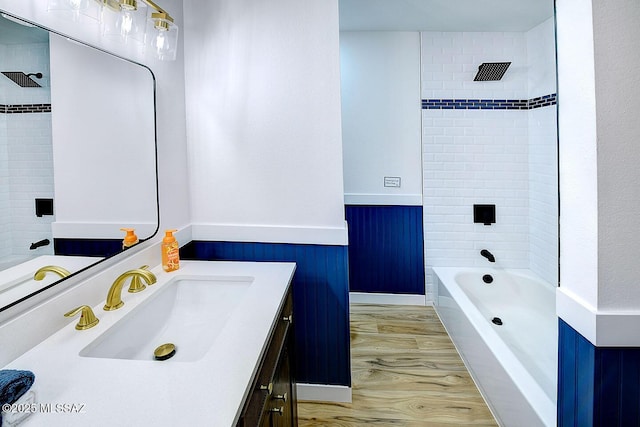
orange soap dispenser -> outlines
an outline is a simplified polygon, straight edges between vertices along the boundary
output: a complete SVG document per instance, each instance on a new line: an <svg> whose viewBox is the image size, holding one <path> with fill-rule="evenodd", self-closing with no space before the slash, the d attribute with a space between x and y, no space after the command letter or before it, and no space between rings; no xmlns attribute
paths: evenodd
<svg viewBox="0 0 640 427"><path fill-rule="evenodd" d="M164 270L168 272L174 271L179 269L179 245L176 239L172 234L178 230L173 229L171 230L166 230L161 247L162 253L162 265Z"/></svg>
<svg viewBox="0 0 640 427"><path fill-rule="evenodd" d="M140 241L135 233L135 229L131 228L122 228L119 230L127 232L123 240L122 244L123 250L128 248L134 245Z"/></svg>

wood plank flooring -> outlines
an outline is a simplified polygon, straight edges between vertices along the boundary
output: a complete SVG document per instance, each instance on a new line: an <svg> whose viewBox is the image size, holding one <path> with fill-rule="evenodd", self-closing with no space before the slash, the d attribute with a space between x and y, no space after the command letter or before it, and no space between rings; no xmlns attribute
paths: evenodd
<svg viewBox="0 0 640 427"><path fill-rule="evenodd" d="M352 304L350 308L351 322L352 404L322 402L298 402L299 427L326 426L346 427L359 426L447 426L497 426L495 421L432 307Z"/></svg>

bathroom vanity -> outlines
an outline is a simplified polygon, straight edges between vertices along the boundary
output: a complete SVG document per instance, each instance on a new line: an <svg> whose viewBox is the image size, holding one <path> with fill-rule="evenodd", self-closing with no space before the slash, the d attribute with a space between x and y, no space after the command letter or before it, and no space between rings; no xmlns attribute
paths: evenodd
<svg viewBox="0 0 640 427"><path fill-rule="evenodd" d="M87 330L75 330L77 319L73 319L69 324L3 368L31 370L35 374L36 410L21 425L28 426L132 425L297 426L295 384L293 377L293 323L291 280L296 267L292 263L222 262L183 261L179 270L166 274L159 265L151 269L158 281L139 293L122 292L123 307L111 311L103 311L104 300L91 308L100 322ZM167 342L174 343L177 349L174 356L162 361L154 360L153 349Z"/></svg>
<svg viewBox="0 0 640 427"><path fill-rule="evenodd" d="M269 341L269 345L264 353L257 373L253 379L249 395L246 400L237 427L247 427L256 426L265 427L269 426L288 427L297 426L297 414L296 391L293 373L293 303L291 290L289 288L283 308L276 317L277 322Z"/></svg>

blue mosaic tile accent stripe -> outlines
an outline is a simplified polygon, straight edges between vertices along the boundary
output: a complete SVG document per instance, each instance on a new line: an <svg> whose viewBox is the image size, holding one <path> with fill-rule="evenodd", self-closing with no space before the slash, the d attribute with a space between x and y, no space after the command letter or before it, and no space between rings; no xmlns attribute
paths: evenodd
<svg viewBox="0 0 640 427"><path fill-rule="evenodd" d="M488 99L422 99L422 109L437 110L453 109L476 110L528 110L557 104L557 96L555 93L527 100Z"/></svg>
<svg viewBox="0 0 640 427"><path fill-rule="evenodd" d="M8 105L0 104L0 114L11 114L34 113L40 113L51 112L51 104L22 104Z"/></svg>

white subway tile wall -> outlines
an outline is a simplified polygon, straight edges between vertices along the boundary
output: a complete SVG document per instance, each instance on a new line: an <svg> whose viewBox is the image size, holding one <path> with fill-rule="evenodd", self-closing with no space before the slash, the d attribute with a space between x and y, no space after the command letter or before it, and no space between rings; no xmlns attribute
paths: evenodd
<svg viewBox="0 0 640 427"><path fill-rule="evenodd" d="M529 268L550 283L557 284L559 276L558 265L558 226L559 210L558 205L557 106L529 110L529 201L530 211L529 215L530 237ZM529 61L529 98L541 96L556 92L555 42L553 18L551 18L527 32L527 49Z"/></svg>
<svg viewBox="0 0 640 427"><path fill-rule="evenodd" d="M54 216L46 216L39 218L35 216L35 198L53 198L53 171L51 129L51 113L18 113L16 114L0 114L0 204L0 257L12 256L35 255L29 249L30 244L45 238L52 239L51 226ZM49 73L49 43L37 43L35 44L20 44L0 45L0 57L1 71L22 71L26 73L42 72L45 77L36 80L43 88L22 88L4 76L0 74L0 105L50 104ZM38 249L37 254L53 254L53 244Z"/></svg>
<svg viewBox="0 0 640 427"><path fill-rule="evenodd" d="M496 266L507 268L530 268L551 283L557 282L557 179L555 106L526 110L444 109L423 109L423 175L426 276L427 300L434 299L434 280L432 266L478 267L491 265L480 253L481 249L488 249L496 256ZM555 56L545 43L550 43L553 50L553 26L551 19L526 33L456 33L422 32L422 99L460 99L525 100L555 92L555 65ZM495 82L473 82L474 77L481 62L513 62L502 80ZM490 226L473 223L473 204L496 204L496 223Z"/></svg>

